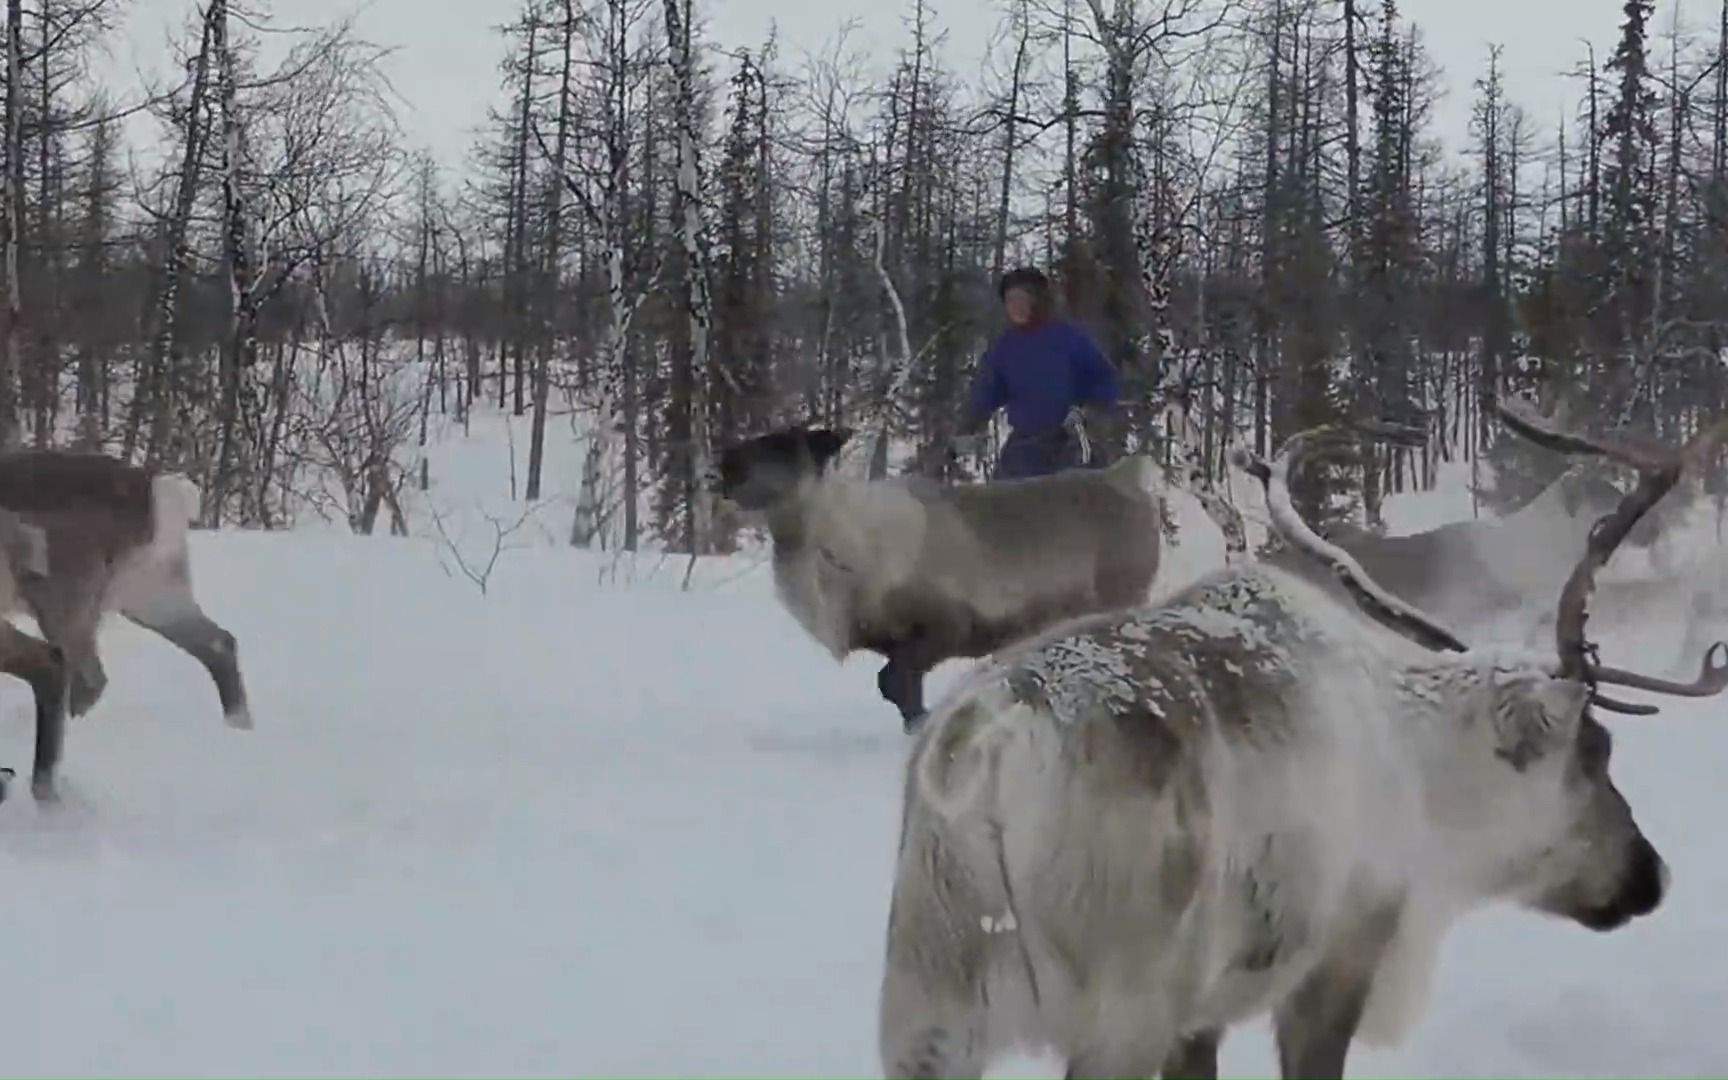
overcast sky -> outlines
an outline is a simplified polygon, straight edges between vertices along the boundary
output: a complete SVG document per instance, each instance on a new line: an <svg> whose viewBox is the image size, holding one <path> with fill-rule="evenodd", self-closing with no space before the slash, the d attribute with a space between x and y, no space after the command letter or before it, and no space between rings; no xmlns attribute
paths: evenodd
<svg viewBox="0 0 1728 1080"><path fill-rule="evenodd" d="M387 62L389 75L402 98L398 112L410 139L452 164L459 163L498 88L502 42L491 29L519 12L520 0L274 0L277 22L314 23L357 12L360 32L371 41L398 49ZM1489 43L1503 44L1509 92L1547 130L1577 99L1578 87L1559 75L1583 55L1583 40L1595 41L1599 57L1611 50L1623 0L1401 0L1403 16L1421 25L1433 61L1444 69L1447 95L1436 107L1436 132L1455 148L1465 139L1472 81L1482 72ZM871 47L885 61L907 39L902 20L911 0L697 0L713 41L723 46L756 45L778 24L782 58L789 63L822 48L844 20L857 20L854 42ZM165 71L166 42L191 15L193 0L131 0L126 25L112 51L112 85L136 85L132 71ZM940 28L946 31L945 54L951 67L969 75L976 71L1000 9L998 0L930 0ZM1680 0L1683 17L1701 28L1713 23L1718 0ZM1658 5L1657 29L1667 28L1675 6L1671 0Z"/></svg>

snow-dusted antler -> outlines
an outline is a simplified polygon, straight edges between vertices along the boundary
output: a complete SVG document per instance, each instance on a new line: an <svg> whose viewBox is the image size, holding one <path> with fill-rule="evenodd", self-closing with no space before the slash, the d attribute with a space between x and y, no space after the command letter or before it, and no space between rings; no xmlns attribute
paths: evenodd
<svg viewBox="0 0 1728 1080"><path fill-rule="evenodd" d="M1287 439L1270 465L1243 447L1232 451L1232 461L1262 482L1265 489L1272 524L1290 543L1329 568L1362 609L1373 618L1411 640L1437 651L1467 651L1468 646L1440 621L1396 597L1377 584L1352 556L1315 533L1296 510L1289 489L1289 478L1294 469L1312 453L1343 449L1363 435L1405 446L1420 446L1425 437L1420 428L1380 422L1362 422L1350 425L1327 425L1300 432Z"/></svg>

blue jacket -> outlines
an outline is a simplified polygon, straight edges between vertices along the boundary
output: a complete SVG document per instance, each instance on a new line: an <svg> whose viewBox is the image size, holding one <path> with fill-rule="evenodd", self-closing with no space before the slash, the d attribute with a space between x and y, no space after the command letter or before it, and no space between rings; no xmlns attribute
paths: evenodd
<svg viewBox="0 0 1728 1080"><path fill-rule="evenodd" d="M996 409L1006 407L1008 421L1017 437L1044 433L1061 425L1072 406L1091 403L1115 404L1120 399L1120 384L1116 371L1085 330L1067 320L1053 319L1025 329L1010 327L998 337L983 357L971 390L967 427L983 424Z"/></svg>

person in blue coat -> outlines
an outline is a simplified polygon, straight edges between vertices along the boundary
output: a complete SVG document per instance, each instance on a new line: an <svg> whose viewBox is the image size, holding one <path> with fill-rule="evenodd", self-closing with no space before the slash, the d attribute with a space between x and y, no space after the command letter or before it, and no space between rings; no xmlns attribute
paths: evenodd
<svg viewBox="0 0 1728 1080"><path fill-rule="evenodd" d="M960 427L962 444L974 443L994 412L1004 408L1012 432L1000 450L995 476L1000 479L1027 478L1092 464L1083 452L1083 406L1115 407L1120 397L1120 382L1114 367L1083 328L1057 314L1049 280L1036 268L1022 267L1003 274L998 289L1009 325L984 354L973 383L965 417Z"/></svg>

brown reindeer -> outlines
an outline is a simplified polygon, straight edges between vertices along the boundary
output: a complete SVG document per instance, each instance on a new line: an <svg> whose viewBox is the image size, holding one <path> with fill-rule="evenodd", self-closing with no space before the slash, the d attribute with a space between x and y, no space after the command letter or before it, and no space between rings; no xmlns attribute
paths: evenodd
<svg viewBox="0 0 1728 1080"><path fill-rule="evenodd" d="M34 617L48 642L63 653L68 675L68 709L73 716L85 714L101 696L107 681L97 650L97 632L106 612L117 611L136 624L151 629L199 661L214 681L227 723L239 729L253 726L233 636L205 614L193 594L186 533L199 510L200 491L182 475L131 465L103 454L55 449L29 449L0 453L0 506L47 536L47 573L18 581L22 607ZM54 799L54 778L63 736L58 724L43 724L39 712L32 794L42 800Z"/></svg>
<svg viewBox="0 0 1728 1080"><path fill-rule="evenodd" d="M1146 598L1160 560L1162 502L1154 490L1152 459L1136 455L1097 470L1074 470L1026 480L950 486L915 476L873 481L835 475L827 467L851 435L845 430L786 428L726 448L719 459L720 494L744 510L765 514L773 545L773 565L779 599L805 630L839 660L856 650L875 651L887 660L877 679L880 695L898 707L908 732L924 717L923 679L945 659L980 657L1066 618L1138 604Z"/></svg>

